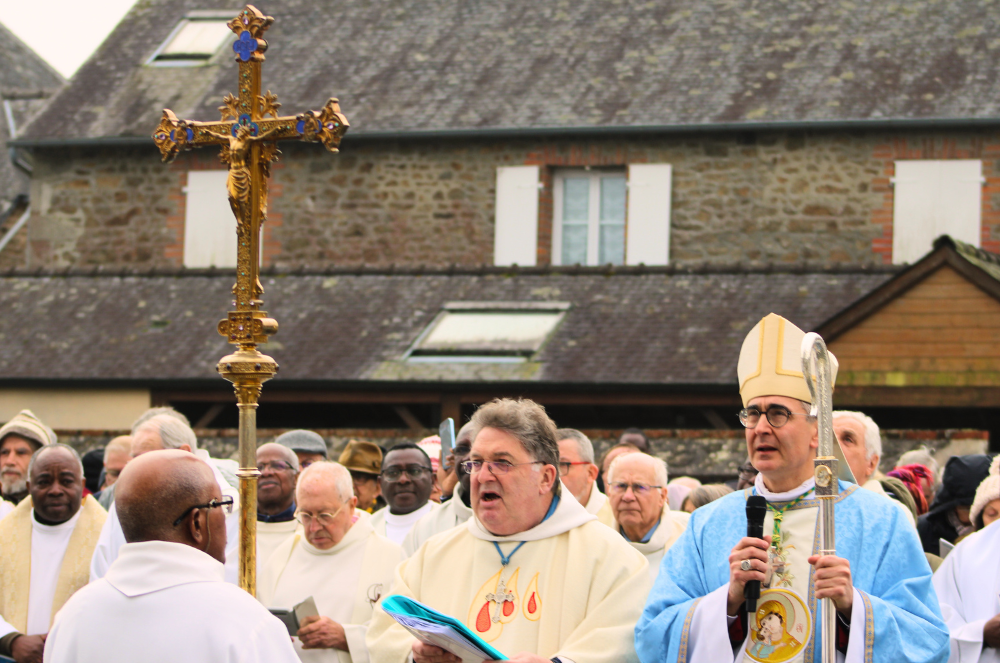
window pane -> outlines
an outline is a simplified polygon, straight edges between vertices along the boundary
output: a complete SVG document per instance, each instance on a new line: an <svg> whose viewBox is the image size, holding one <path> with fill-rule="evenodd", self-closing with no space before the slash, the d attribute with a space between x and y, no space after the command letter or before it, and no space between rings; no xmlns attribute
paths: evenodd
<svg viewBox="0 0 1000 663"><path fill-rule="evenodd" d="M562 249L561 264L568 265L578 264L587 265L587 244L588 226L585 224L564 224L562 234Z"/></svg>
<svg viewBox="0 0 1000 663"><path fill-rule="evenodd" d="M161 52L159 56L167 56L190 55L207 57L213 55L228 37L235 37L224 21L199 20L186 22L182 28Z"/></svg>
<svg viewBox="0 0 1000 663"><path fill-rule="evenodd" d="M601 177L601 214L600 219L602 223L611 222L625 223L626 192L626 183L624 178L618 177Z"/></svg>
<svg viewBox="0 0 1000 663"><path fill-rule="evenodd" d="M609 264L620 265L624 263L625 241L625 228L624 224L601 224L600 231L599 264Z"/></svg>
<svg viewBox="0 0 1000 663"><path fill-rule="evenodd" d="M563 221L574 221L587 222L589 217L589 180L585 178L568 178L564 179L563 214Z"/></svg>

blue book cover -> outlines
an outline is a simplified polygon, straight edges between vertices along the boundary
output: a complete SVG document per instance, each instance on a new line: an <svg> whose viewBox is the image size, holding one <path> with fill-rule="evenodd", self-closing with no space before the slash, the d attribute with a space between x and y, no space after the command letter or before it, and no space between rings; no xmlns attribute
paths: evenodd
<svg viewBox="0 0 1000 663"><path fill-rule="evenodd" d="M408 618L443 627L449 627L455 631L471 645L485 653L489 660L506 661L507 657L484 641L458 620L410 598L399 595L391 595L383 599L381 606L388 614L405 626ZM402 621L397 618L402 617Z"/></svg>

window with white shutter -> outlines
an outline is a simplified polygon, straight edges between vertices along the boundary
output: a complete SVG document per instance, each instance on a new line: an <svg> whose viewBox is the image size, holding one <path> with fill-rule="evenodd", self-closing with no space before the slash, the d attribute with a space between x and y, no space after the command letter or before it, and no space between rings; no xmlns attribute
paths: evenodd
<svg viewBox="0 0 1000 663"><path fill-rule="evenodd" d="M535 266L537 261L538 232L539 166L497 167L495 231L494 240L494 265L504 265Z"/></svg>
<svg viewBox="0 0 1000 663"><path fill-rule="evenodd" d="M895 162L893 226L893 263L914 263L931 251L933 242L940 235L947 234L956 239L979 247L981 239L982 178L982 165L980 160L907 160Z"/></svg>
<svg viewBox="0 0 1000 663"><path fill-rule="evenodd" d="M672 169L670 164L631 164L628 169L629 185L628 214L628 237L626 254L627 264L666 265L669 261L670 222L671 218L671 185Z"/></svg>
<svg viewBox="0 0 1000 663"><path fill-rule="evenodd" d="M586 169L568 169L556 171L554 179L553 240L552 258L555 265L647 264L663 265L668 263L671 195L671 166L667 164L637 164L629 166L628 170Z"/></svg>
<svg viewBox="0 0 1000 663"><path fill-rule="evenodd" d="M209 170L205 171L189 171L187 177L183 265L189 268L223 267L235 267L237 250L236 221L228 201L226 182L228 170Z"/></svg>

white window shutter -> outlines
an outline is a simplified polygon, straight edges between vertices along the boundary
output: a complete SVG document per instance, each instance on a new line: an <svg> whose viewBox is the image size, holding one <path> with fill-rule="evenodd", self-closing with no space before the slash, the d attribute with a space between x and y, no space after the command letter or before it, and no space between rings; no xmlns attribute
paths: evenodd
<svg viewBox="0 0 1000 663"><path fill-rule="evenodd" d="M631 164L628 170L628 206L626 232L626 264L666 265L669 260L671 197L671 164Z"/></svg>
<svg viewBox="0 0 1000 663"><path fill-rule="evenodd" d="M494 265L504 265L535 266L537 259L539 186L539 166L534 166L497 167L495 232L494 241Z"/></svg>
<svg viewBox="0 0 1000 663"><path fill-rule="evenodd" d="M189 268L222 267L235 267L237 247L236 220L229 204L226 183L228 170L209 170L205 171L189 171L187 176L183 264Z"/></svg>
<svg viewBox="0 0 1000 663"><path fill-rule="evenodd" d="M893 226L893 263L915 263L930 251L934 240L944 234L978 247L981 241L982 167L980 160L906 160L895 163Z"/></svg>

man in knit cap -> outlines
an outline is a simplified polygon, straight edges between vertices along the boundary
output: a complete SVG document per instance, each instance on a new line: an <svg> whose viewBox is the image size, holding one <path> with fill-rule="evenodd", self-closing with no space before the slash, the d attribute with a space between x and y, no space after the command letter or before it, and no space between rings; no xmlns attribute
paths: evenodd
<svg viewBox="0 0 1000 663"><path fill-rule="evenodd" d="M0 429L0 497L15 506L28 495L28 465L33 453L43 446L54 444L57 440L54 431L38 419L31 411L26 409L21 411Z"/></svg>

